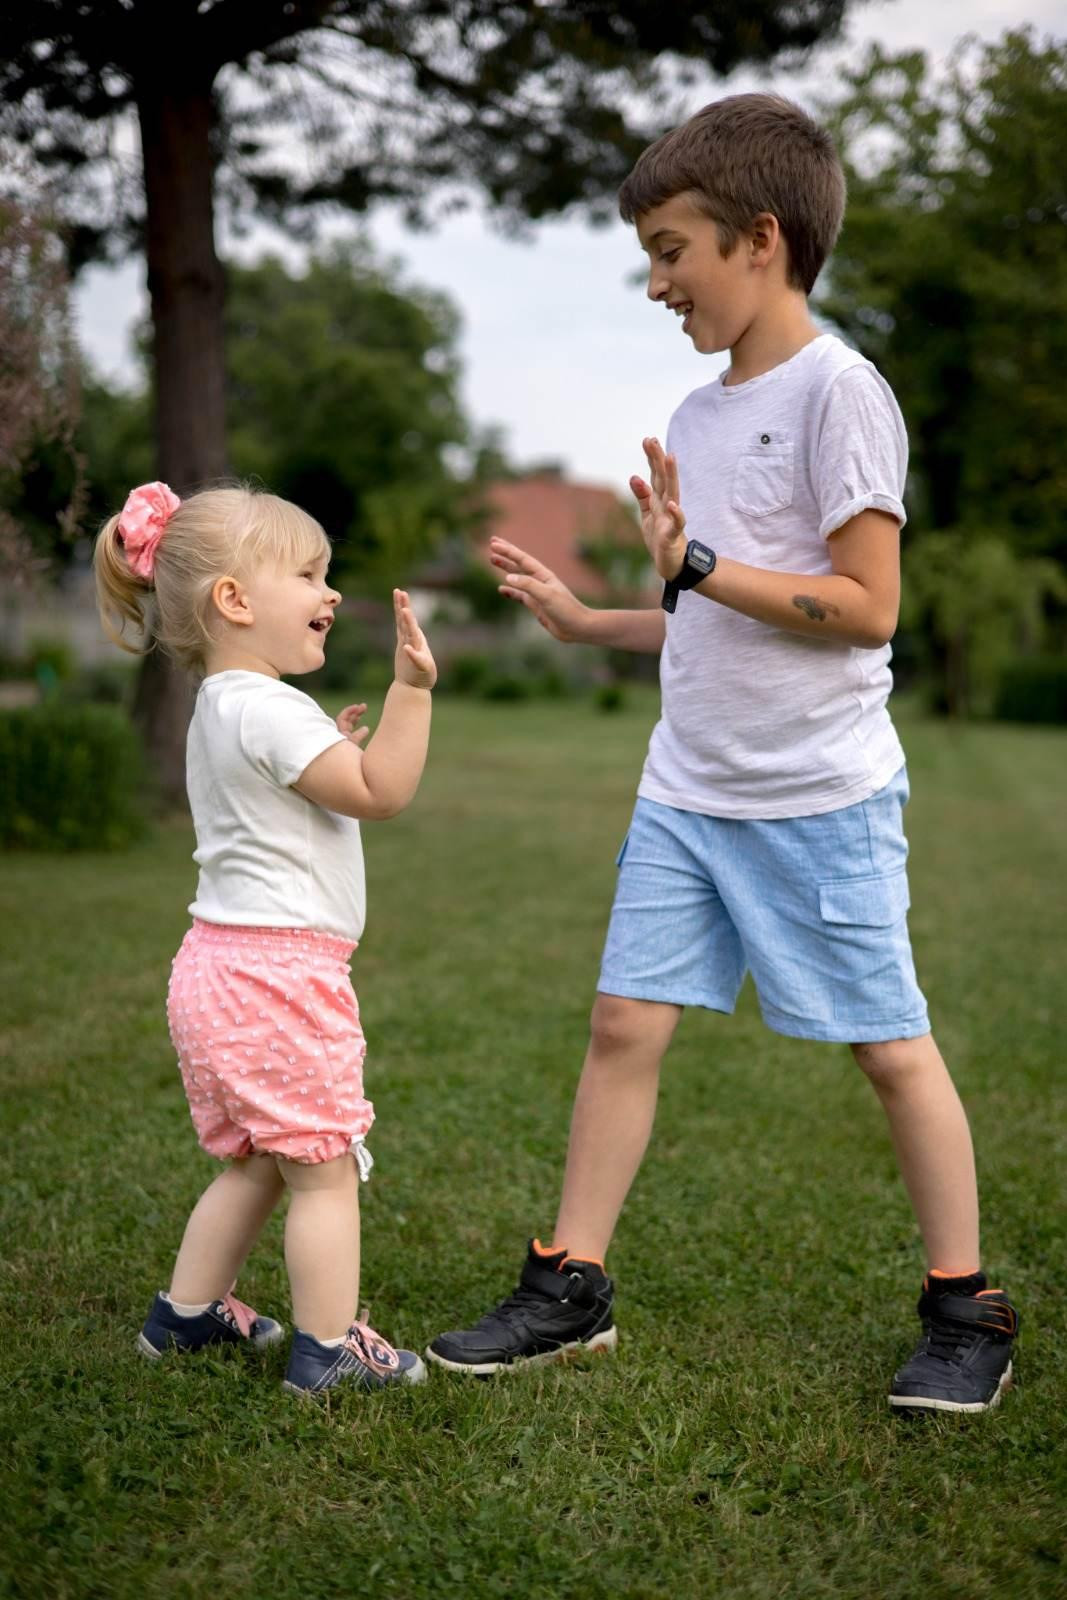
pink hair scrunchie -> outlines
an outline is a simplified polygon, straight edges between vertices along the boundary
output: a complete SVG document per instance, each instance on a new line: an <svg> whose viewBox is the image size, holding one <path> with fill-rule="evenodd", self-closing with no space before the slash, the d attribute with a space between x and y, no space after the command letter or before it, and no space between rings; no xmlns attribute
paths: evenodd
<svg viewBox="0 0 1067 1600"><path fill-rule="evenodd" d="M156 551L170 518L182 503L166 483L155 481L137 487L130 492L119 518L118 529L131 570L144 579L151 580L154 570Z"/></svg>

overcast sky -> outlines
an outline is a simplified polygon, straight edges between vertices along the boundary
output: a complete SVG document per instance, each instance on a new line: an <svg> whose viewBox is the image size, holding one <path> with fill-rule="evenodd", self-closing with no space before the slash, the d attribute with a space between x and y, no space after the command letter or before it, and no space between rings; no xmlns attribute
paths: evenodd
<svg viewBox="0 0 1067 1600"><path fill-rule="evenodd" d="M394 212L378 211L365 228L380 252L403 260L406 278L446 292L462 313L463 399L475 423L502 427L508 452L519 464L550 459L562 462L570 477L624 490L629 474L641 467L639 440L647 432L663 435L671 412L690 389L713 378L725 359L696 355L675 318L649 302L632 278L643 262L633 231L620 223L595 231L577 219L541 224L526 243L505 240L476 212L458 216L432 234L411 234ZM803 77L775 72L758 82L803 102L832 86L834 69L876 39L892 50L922 48L937 60L945 56L957 38L968 31L993 40L1007 28L1031 21L1044 33L1067 33L1067 0L874 0L854 8L846 45L819 53ZM143 267L132 262L118 271L90 270L77 289L76 301L82 344L93 363L111 378L130 377L129 328L144 308ZM236 248L242 258L282 247L294 265L301 257L281 237L263 230ZM749 74L725 81L721 93L758 86Z"/></svg>

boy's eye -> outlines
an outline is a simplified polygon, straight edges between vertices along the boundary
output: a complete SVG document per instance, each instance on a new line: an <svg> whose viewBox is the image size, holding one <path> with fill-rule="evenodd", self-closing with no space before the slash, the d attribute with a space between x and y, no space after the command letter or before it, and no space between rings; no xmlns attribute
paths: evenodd
<svg viewBox="0 0 1067 1600"><path fill-rule="evenodd" d="M664 262L670 263L677 259L680 252L680 246L667 251L661 252L660 260Z"/></svg>

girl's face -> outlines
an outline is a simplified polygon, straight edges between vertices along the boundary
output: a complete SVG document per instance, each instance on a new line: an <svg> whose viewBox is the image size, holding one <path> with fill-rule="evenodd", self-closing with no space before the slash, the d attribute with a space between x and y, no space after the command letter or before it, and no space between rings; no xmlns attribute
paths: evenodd
<svg viewBox="0 0 1067 1600"><path fill-rule="evenodd" d="M276 677L312 672L323 665L325 640L342 595L327 583L328 556L324 553L310 560L263 564L242 586L247 618L241 623L235 641L242 654L261 664L248 667Z"/></svg>

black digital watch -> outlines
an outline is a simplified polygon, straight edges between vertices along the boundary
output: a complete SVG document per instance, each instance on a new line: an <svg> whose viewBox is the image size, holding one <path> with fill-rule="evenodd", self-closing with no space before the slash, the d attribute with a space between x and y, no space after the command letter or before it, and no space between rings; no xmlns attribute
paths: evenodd
<svg viewBox="0 0 1067 1600"><path fill-rule="evenodd" d="M681 569L674 579L665 582L661 603L663 609L670 613L675 612L679 592L694 588L714 571L716 564L716 555L709 547L696 540L689 540Z"/></svg>

